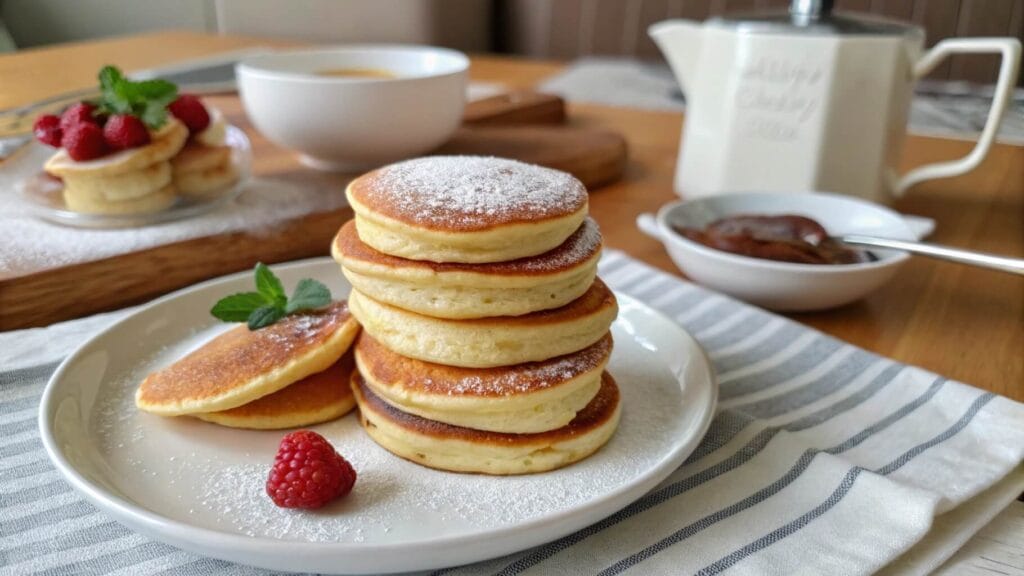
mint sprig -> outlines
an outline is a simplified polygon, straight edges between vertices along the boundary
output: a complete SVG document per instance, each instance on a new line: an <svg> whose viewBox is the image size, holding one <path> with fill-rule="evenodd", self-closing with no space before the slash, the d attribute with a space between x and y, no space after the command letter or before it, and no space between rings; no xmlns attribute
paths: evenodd
<svg viewBox="0 0 1024 576"><path fill-rule="evenodd" d="M265 264L258 262L254 269L255 277L256 291L232 294L219 300L210 311L214 317L227 322L246 322L250 330L256 330L273 324L286 316L297 312L324 307L332 301L329 289L318 281L308 278L301 279L297 285L292 297L288 298L281 282Z"/></svg>
<svg viewBox="0 0 1024 576"><path fill-rule="evenodd" d="M168 81L159 79L132 81L125 77L119 69L108 65L101 69L99 76L101 95L97 103L99 114L129 114L139 117L150 129L157 129L167 121L167 107L178 97L177 86Z"/></svg>

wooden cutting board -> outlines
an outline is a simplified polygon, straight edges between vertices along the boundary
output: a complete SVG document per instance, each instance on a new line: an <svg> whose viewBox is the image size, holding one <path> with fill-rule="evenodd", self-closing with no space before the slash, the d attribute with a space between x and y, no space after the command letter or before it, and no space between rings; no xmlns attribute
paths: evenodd
<svg viewBox="0 0 1024 576"><path fill-rule="evenodd" d="M202 237L79 264L70 265L0 280L0 330L38 326L139 303L199 281L250 268L258 261L273 263L329 254L329 243L340 226L353 216L349 208L307 215L282 222L271 231L254 234L242 231ZM627 149L624 139L616 133L566 125L565 106L559 97L528 92L516 92L473 102L467 106L462 129L436 153L489 155L511 158L564 170L575 175L591 189L618 180L626 167ZM247 121L236 95L210 98L224 112L230 122L245 129L253 143L255 175L283 179L295 184L336 188L340 195L351 176L318 172L299 165L293 154L266 141Z"/></svg>

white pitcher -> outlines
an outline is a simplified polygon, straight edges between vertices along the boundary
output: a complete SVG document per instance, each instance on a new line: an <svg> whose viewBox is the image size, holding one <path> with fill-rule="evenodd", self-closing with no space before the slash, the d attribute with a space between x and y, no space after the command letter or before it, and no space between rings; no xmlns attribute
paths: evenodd
<svg viewBox="0 0 1024 576"><path fill-rule="evenodd" d="M968 38L944 40L925 53L922 28L885 19L832 15L829 0L793 0L789 12L746 17L720 17L705 21L669 20L652 25L648 32L665 55L687 99L683 138L675 179L675 191L688 198L737 191L834 191L881 202L924 180L960 175L976 167L989 151L1014 86L1020 62L1021 42L1014 38ZM993 100L984 129L972 152L959 160L921 166L900 177L896 172L914 82L935 68L943 58L954 53L1001 53L1001 64Z"/></svg>

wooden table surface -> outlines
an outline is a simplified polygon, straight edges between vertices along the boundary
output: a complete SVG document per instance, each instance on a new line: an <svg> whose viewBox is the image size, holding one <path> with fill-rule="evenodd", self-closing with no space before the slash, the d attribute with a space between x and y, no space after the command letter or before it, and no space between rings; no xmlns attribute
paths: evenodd
<svg viewBox="0 0 1024 576"><path fill-rule="evenodd" d="M864 348L1020 400L1024 400L1024 278L915 258L884 288L864 301L833 311L790 315L796 320ZM591 212L602 226L608 247L617 248L666 271L678 273L659 243L641 234L634 225L635 217L675 199L671 186L682 120L680 114L572 103L568 110L572 124L608 128L621 132L629 142L631 159L624 180L591 193ZM922 184L894 204L899 211L934 218L939 225L931 241L1020 257L1024 256L1024 148L997 144L978 170L961 177ZM285 42L263 39L215 36L180 32L164 32L104 41L64 45L0 56L0 110L69 90L93 85L98 67L109 62L131 71L249 46L285 46ZM482 56L472 58L471 79L527 88L560 71L564 64ZM331 177L302 168L292 157L255 135L256 173L310 181L331 181ZM902 168L962 156L970 150L971 142L910 136L906 142ZM235 96L218 97L218 104L239 111Z"/></svg>

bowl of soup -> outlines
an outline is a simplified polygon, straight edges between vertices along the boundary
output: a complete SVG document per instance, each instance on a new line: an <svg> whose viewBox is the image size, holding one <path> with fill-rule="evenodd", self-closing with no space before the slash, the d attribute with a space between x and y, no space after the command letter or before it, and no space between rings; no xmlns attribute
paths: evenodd
<svg viewBox="0 0 1024 576"><path fill-rule="evenodd" d="M247 115L257 130L274 143L297 152L302 163L315 168L334 171L356 172L429 152L449 139L461 123L469 63L465 54L449 49L424 46L355 45L268 53L244 59L235 67L239 93Z"/></svg>

